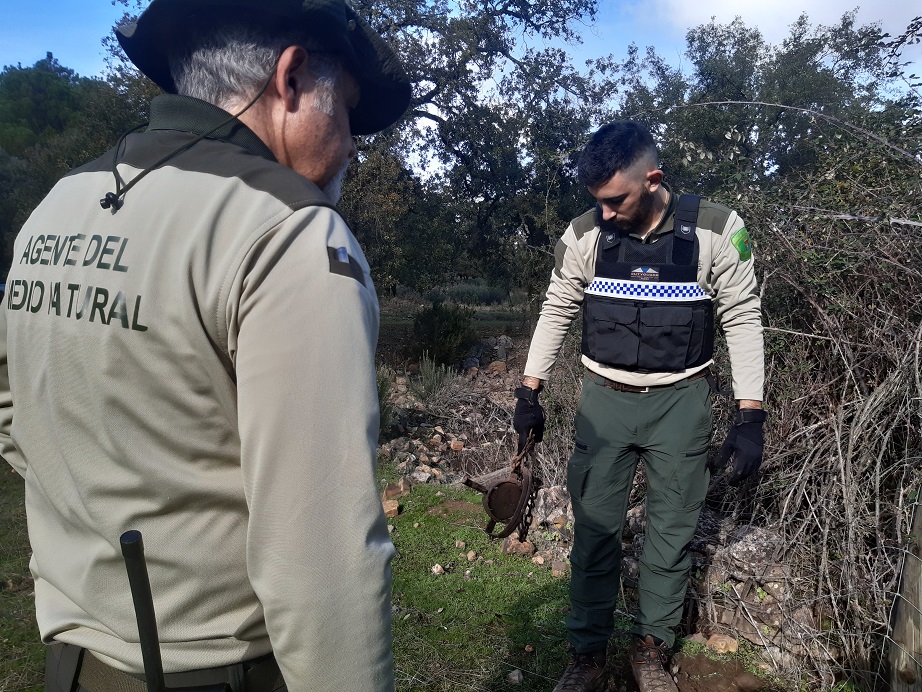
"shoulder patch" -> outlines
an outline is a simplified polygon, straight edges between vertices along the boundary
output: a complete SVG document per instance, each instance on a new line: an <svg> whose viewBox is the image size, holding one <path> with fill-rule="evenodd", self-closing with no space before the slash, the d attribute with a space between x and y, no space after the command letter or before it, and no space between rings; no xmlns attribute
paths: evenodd
<svg viewBox="0 0 922 692"><path fill-rule="evenodd" d="M597 226L596 217L596 211L594 207L570 222L572 226L577 239L581 238L587 233L591 231Z"/></svg>
<svg viewBox="0 0 922 692"><path fill-rule="evenodd" d="M699 212L697 225L699 229L705 229L718 235L722 234L732 210L725 206L711 201L702 199L699 208Z"/></svg>
<svg viewBox="0 0 922 692"><path fill-rule="evenodd" d="M734 233L734 234L731 238L731 242L738 251L741 261L746 261L750 260L752 256L751 249L751 242L745 227L743 227Z"/></svg>
<svg viewBox="0 0 922 692"><path fill-rule="evenodd" d="M349 255L345 247L335 247L327 246L330 269L331 273L353 278L365 287L364 272L356 259Z"/></svg>

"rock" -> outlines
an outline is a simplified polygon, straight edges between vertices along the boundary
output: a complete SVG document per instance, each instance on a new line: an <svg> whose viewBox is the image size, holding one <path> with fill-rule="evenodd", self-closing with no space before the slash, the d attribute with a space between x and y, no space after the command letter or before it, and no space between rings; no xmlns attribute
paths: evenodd
<svg viewBox="0 0 922 692"><path fill-rule="evenodd" d="M410 491L412 486L406 478L402 478L399 483L388 483L383 491L382 500L394 500L406 496Z"/></svg>
<svg viewBox="0 0 922 692"><path fill-rule="evenodd" d="M540 524L556 526L560 529L572 520L572 509L569 503L569 494L564 486L552 486L539 489L537 494L533 514L534 520Z"/></svg>
<svg viewBox="0 0 922 692"><path fill-rule="evenodd" d="M625 538L631 538L645 533L645 505L641 503L630 508L627 513L623 534Z"/></svg>
<svg viewBox="0 0 922 692"><path fill-rule="evenodd" d="M414 483L425 484L433 477L431 473L421 470L417 470L412 473L410 477Z"/></svg>
<svg viewBox="0 0 922 692"><path fill-rule="evenodd" d="M469 569L464 572L464 579L466 580L470 580L471 578L472 570Z"/></svg>
<svg viewBox="0 0 922 692"><path fill-rule="evenodd" d="M637 559L625 555L622 559L622 578L626 586L636 587L639 581L639 563Z"/></svg>
<svg viewBox="0 0 922 692"><path fill-rule="evenodd" d="M496 337L495 341L494 346L498 347L502 347L507 349L513 347L513 339L505 334L500 336Z"/></svg>
<svg viewBox="0 0 922 692"><path fill-rule="evenodd" d="M530 653L534 652L534 648L531 644L527 644L524 648L525 653Z"/></svg>
<svg viewBox="0 0 922 692"><path fill-rule="evenodd" d="M399 503L395 498L390 500L384 500L382 504L386 518L391 518L396 517L399 513Z"/></svg>
<svg viewBox="0 0 922 692"><path fill-rule="evenodd" d="M468 371L475 370L479 367L480 363L479 359L475 357L468 357L463 361L462 368L463 370Z"/></svg>
<svg viewBox="0 0 922 692"><path fill-rule="evenodd" d="M442 443L443 439L441 434L436 434L430 439L429 444L430 446L435 447Z"/></svg>
<svg viewBox="0 0 922 692"><path fill-rule="evenodd" d="M706 641L706 646L717 653L736 653L738 650L738 643L736 639L726 634L714 634Z"/></svg>
<svg viewBox="0 0 922 692"><path fill-rule="evenodd" d="M497 353L496 358L500 361L505 361L507 358L506 348L498 345L496 348Z"/></svg>
<svg viewBox="0 0 922 692"><path fill-rule="evenodd" d="M465 542L460 540L456 540L455 543L455 547L462 550L466 547L466 543Z"/></svg>
<svg viewBox="0 0 922 692"><path fill-rule="evenodd" d="M464 448L464 442L460 440L452 440L450 444L451 450L455 452L461 452Z"/></svg>
<svg viewBox="0 0 922 692"><path fill-rule="evenodd" d="M507 372L507 367L505 361L498 360L490 363L487 369L488 372L496 374L503 374Z"/></svg>
<svg viewBox="0 0 922 692"><path fill-rule="evenodd" d="M418 528L420 527L420 523L419 522L415 522L413 525L413 528Z"/></svg>
<svg viewBox="0 0 922 692"><path fill-rule="evenodd" d="M532 557L532 562L537 565L540 566L544 565L545 559L542 555L536 555Z"/></svg>
<svg viewBox="0 0 922 692"><path fill-rule="evenodd" d="M703 645L707 645L707 637L703 633L697 632L692 635L684 638L684 642L694 643Z"/></svg>
<svg viewBox="0 0 922 692"><path fill-rule="evenodd" d="M477 556L476 552L474 550L470 550L466 555L467 561L472 562L476 560Z"/></svg>
<svg viewBox="0 0 922 692"><path fill-rule="evenodd" d="M432 566L431 571L433 575L440 575L445 574L445 570L440 564L436 564Z"/></svg>
<svg viewBox="0 0 922 692"><path fill-rule="evenodd" d="M515 535L510 535L504 539L501 549L502 554L517 555L529 557L535 554L535 546L529 541L519 541Z"/></svg>
<svg viewBox="0 0 922 692"><path fill-rule="evenodd" d="M562 561L554 561L552 564L552 575L555 577L563 577L568 573L569 569L569 565Z"/></svg>
<svg viewBox="0 0 922 692"><path fill-rule="evenodd" d="M515 669L506 676L506 681L510 684L515 685L519 685L523 683L524 677L522 671L518 669Z"/></svg>
<svg viewBox="0 0 922 692"><path fill-rule="evenodd" d="M389 535L390 534L395 530L395 526L391 524L388 524L387 526Z"/></svg>

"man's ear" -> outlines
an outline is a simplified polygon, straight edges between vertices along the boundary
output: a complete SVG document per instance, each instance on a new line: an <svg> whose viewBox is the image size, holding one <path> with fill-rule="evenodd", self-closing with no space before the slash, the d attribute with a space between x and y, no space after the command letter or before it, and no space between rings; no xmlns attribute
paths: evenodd
<svg viewBox="0 0 922 692"><path fill-rule="evenodd" d="M661 185L663 181L664 175L661 169L656 168L651 170L646 174L645 179L650 192L655 192Z"/></svg>
<svg viewBox="0 0 922 692"><path fill-rule="evenodd" d="M307 73L306 67L308 59L308 55L304 48L297 46L289 46L281 54L278 61L274 77L274 86L285 106L286 110L293 112L299 108L301 94L309 87L306 83Z"/></svg>

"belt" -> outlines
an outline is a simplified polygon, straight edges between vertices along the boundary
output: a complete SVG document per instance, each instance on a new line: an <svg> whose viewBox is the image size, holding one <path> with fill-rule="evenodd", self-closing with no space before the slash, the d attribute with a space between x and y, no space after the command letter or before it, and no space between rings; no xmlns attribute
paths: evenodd
<svg viewBox="0 0 922 692"><path fill-rule="evenodd" d="M225 690L253 692L270 692L287 689L274 656L272 654L238 664L179 673L164 674L165 683L168 688L200 688L211 691ZM79 686L90 692L148 692L148 686L143 678L121 671L105 664L89 652L85 652L78 679Z"/></svg>
<svg viewBox="0 0 922 692"><path fill-rule="evenodd" d="M690 382L710 376L710 368L705 368L697 372L682 380L668 384L647 386L637 386L619 382L612 380L592 371L587 369L587 373L592 380L598 384L619 392L638 393L644 393L655 390L671 387L683 382Z"/></svg>

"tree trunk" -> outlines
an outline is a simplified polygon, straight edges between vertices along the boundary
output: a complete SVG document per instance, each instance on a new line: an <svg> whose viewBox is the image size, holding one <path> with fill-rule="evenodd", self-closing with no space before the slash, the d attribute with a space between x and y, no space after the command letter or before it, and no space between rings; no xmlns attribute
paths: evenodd
<svg viewBox="0 0 922 692"><path fill-rule="evenodd" d="M897 598L890 655L891 671L891 689L895 692L922 692L922 596L922 534L922 512L917 502L915 508L910 540L904 559L901 582L901 593Z"/></svg>

